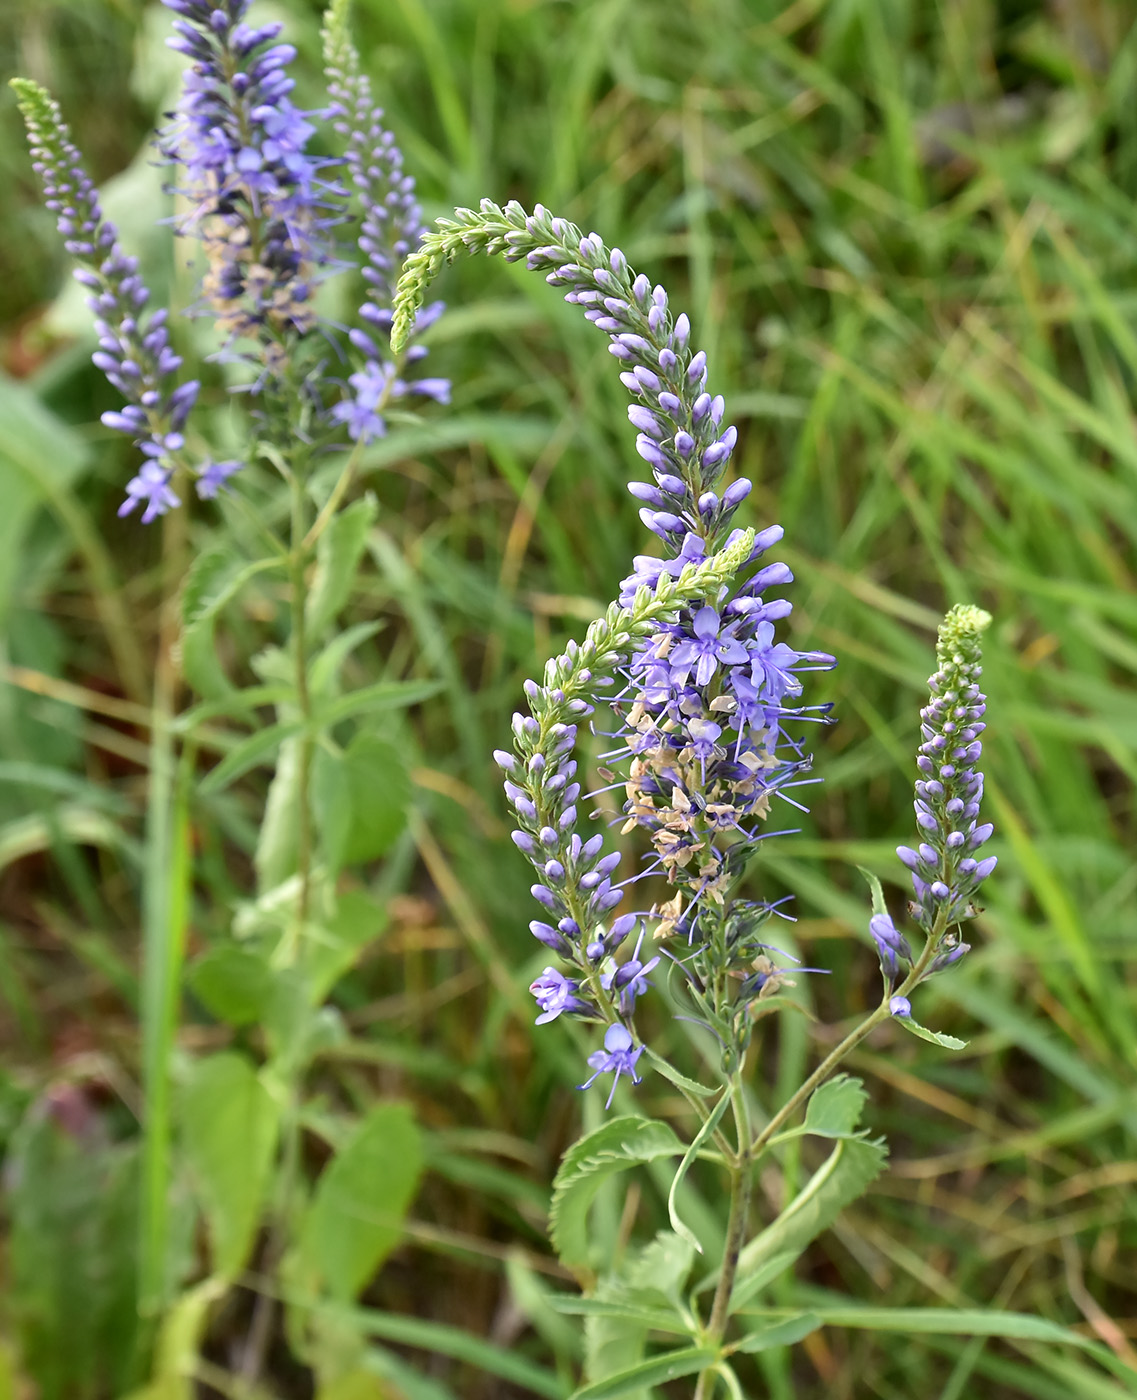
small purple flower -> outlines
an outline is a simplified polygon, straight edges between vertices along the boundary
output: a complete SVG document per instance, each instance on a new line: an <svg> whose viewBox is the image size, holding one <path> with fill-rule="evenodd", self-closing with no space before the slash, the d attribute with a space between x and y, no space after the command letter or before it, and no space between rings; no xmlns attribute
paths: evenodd
<svg viewBox="0 0 1137 1400"><path fill-rule="evenodd" d="M126 486L127 497L116 513L121 517L131 513L139 503L146 501L146 507L141 518L143 523L147 523L180 504L180 500L169 487L170 471L154 459L147 459L136 476Z"/></svg>
<svg viewBox="0 0 1137 1400"><path fill-rule="evenodd" d="M870 918L869 929L875 941L885 977L891 982L896 976L899 970L898 957L911 962L911 949L906 939L897 930L889 914L877 914Z"/></svg>
<svg viewBox="0 0 1137 1400"><path fill-rule="evenodd" d="M576 980L565 977L559 970L547 966L543 973L530 986L529 990L535 997L542 1013L536 1020L535 1024L540 1025L553 1021L564 1012L589 1012L591 1008L588 1003L576 995L580 984Z"/></svg>
<svg viewBox="0 0 1137 1400"><path fill-rule="evenodd" d="M889 1006L890 1014L895 1017L904 1019L910 1018L912 1013L910 1001L906 997L899 995L895 995L890 999Z"/></svg>
<svg viewBox="0 0 1137 1400"><path fill-rule="evenodd" d="M378 410L386 402L394 376L393 366L370 360L361 371L350 375L349 383L355 391L354 396L343 400L333 408L331 417L346 424L348 433L353 440L365 443L386 434L386 425Z"/></svg>
<svg viewBox="0 0 1137 1400"><path fill-rule="evenodd" d="M633 1035L621 1024L617 1023L609 1026L604 1038L604 1049L589 1054L587 1063L595 1072L579 1088L583 1090L589 1088L601 1074L613 1073L615 1077L605 1107L610 1108L621 1073L630 1075L634 1084L643 1082L636 1069L637 1062L643 1051L643 1045L634 1047Z"/></svg>
<svg viewBox="0 0 1137 1400"><path fill-rule="evenodd" d="M975 855L993 833L990 823L979 823L984 775L976 768L981 755L985 698L978 685L981 674L980 636L990 622L989 615L974 607L957 606L949 612L939 630L936 671L929 679L930 699L921 712L921 743L917 763L920 773L915 785L915 813L921 839L917 850L899 846L896 853L911 872L914 895L913 914L927 931L945 914L948 927L975 916L973 895L995 866L996 857L977 860Z"/></svg>
<svg viewBox="0 0 1137 1400"><path fill-rule="evenodd" d="M747 648L747 658L750 663L752 680L764 697L779 703L785 695L799 695L802 688L801 683L792 672L794 666L803 658L785 643L774 643L774 628L771 622L763 621L758 624L755 636Z"/></svg>
<svg viewBox="0 0 1137 1400"><path fill-rule="evenodd" d="M719 613L709 605L698 610L692 621L692 636L675 647L670 658L673 672L678 672L684 681L691 668L695 669L695 684L701 688L708 685L720 663L730 667L748 662L748 650L733 637L738 623L728 624L724 629Z"/></svg>
<svg viewBox="0 0 1137 1400"><path fill-rule="evenodd" d="M210 461L201 469L196 486L197 495L202 499L213 499L225 485L229 478L242 469L244 463L236 460L218 462Z"/></svg>
<svg viewBox="0 0 1137 1400"><path fill-rule="evenodd" d="M618 993L621 1013L630 1016L634 1010L636 999L646 993L649 984L646 977L662 961L658 955L650 959L645 963L640 960L640 952L644 935L642 930L631 958L613 971L602 976L601 981L606 990L615 988ZM625 919L635 917L625 915Z"/></svg>
<svg viewBox="0 0 1137 1400"><path fill-rule="evenodd" d="M622 606L630 606L639 587L646 586L653 591L661 576L678 577L689 564L700 564L705 561L707 552L706 541L696 534L688 532L676 557L668 559L662 559L652 556L636 556L633 561L634 573L622 581L619 599Z"/></svg>

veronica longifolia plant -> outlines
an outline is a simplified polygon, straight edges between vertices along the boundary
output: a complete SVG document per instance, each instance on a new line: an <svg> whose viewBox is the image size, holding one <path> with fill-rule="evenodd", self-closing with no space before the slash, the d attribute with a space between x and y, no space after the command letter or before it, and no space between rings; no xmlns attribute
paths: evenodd
<svg viewBox="0 0 1137 1400"><path fill-rule="evenodd" d="M174 232L199 246L200 283L187 315L208 323L213 369L187 377L189 330L152 304L138 265L107 218L56 102L34 82L14 82L42 185L88 298L98 342L92 360L124 399L102 422L132 439L142 457L119 514L140 510L144 524L175 511L191 481L202 499L226 493L228 530L189 564L160 636L152 717L150 812L143 898L146 928L142 1041L146 1111L143 1130L139 1293L151 1317L171 1302L170 1175L194 1184L208 1231L203 1301L220 1298L253 1256L267 1275L287 1264L307 1292L348 1300L362 1290L392 1247L422 1170L421 1136L407 1105L380 1102L336 1131L334 1165L311 1180L300 1145L305 1076L336 1014L322 1003L381 925L385 911L362 889L341 887L341 868L381 857L406 826L409 783L402 749L373 722L435 689L429 682L392 680L343 695L339 672L378 627L367 621L337 633L378 507L372 498L348 499L366 447L415 401L447 401L448 381L411 375L427 350L413 339L443 308L427 308L394 353L389 340L395 271L423 234L413 186L347 33L347 0L333 0L324 28L329 103L319 112L295 107L290 68L296 56L277 23L251 23L250 0L163 0L172 17L172 46L187 58L179 103L156 142L176 198ZM184 1154L172 1167L171 1077L185 924L195 885L188 833L201 725L208 719L221 760L199 783L212 800L256 767L274 768L251 856L257 883L229 926L222 910L196 910L214 936L187 973L198 1003L239 1032L230 1048L184 1062L177 1125ZM289 1341L324 1383L351 1369L363 1339L321 1335L319 1320L302 1311L288 1321ZM209 452L210 404L224 401L227 375L247 413L241 454ZM276 1325L272 1295L261 1295L239 1365L243 1386L256 1391ZM321 284L339 274L357 279L355 324L344 326L322 312ZM213 633L232 603L264 580L270 585L222 650ZM382 1177L384 1225L357 1224L374 1211L368 1181ZM163 534L175 564L185 539L175 515ZM176 713L183 680L207 701ZM239 1033L255 1021L263 1032L250 1054ZM315 157L310 147L321 124L331 156ZM208 1315L195 1301L188 1348ZM256 684L231 680L233 666L253 671Z"/></svg>
<svg viewBox="0 0 1137 1400"><path fill-rule="evenodd" d="M847 1053L887 1018L941 1044L961 1044L925 1030L912 1019L910 995L921 982L965 953L957 928L975 914L974 894L995 863L975 857L991 830L978 824L983 699L978 690L980 634L990 619L976 608L955 608L942 626L931 703L925 711L916 806L922 844L899 852L914 874L913 920L925 937L917 955L887 913L876 877L869 931L879 951L885 984L880 1004L759 1127L744 1067L755 1026L790 980L785 958L765 939L774 905L742 897L739 888L754 853L777 801L799 806L791 791L811 780L800 725L827 719L828 705L803 703L803 673L833 665L827 654L796 651L776 633L792 604L770 594L793 580L786 565L764 559L783 531L739 529L734 516L752 488L746 478L725 479L737 436L709 385L706 355L693 349L687 316L673 315L665 291L629 268L622 253L547 212L484 203L442 221L408 260L396 297L392 345L397 352L416 323L426 286L445 261L463 252L499 253L544 275L604 333L633 401L627 412L650 477L628 485L663 553L638 557L607 614L525 686L529 713L513 715L513 749L494 753L517 824L512 840L534 866L533 896L542 909L529 928L557 959L532 984L540 1025L562 1017L604 1027L581 1089L605 1079L609 1107L622 1080L638 1085L650 1064L681 1090L698 1116L698 1130L686 1146L663 1124L635 1115L612 1119L571 1148L559 1172L551 1224L563 1261L582 1268L596 1257L585 1228L588 1204L602 1177L638 1161L681 1156L668 1199L672 1230L596 1284L593 1310L624 1319L626 1346L592 1350L586 1394L604 1395L697 1374L697 1400L708 1398L719 1381L741 1396L735 1354L796 1340L821 1322L805 1312L731 1340L730 1318L803 1248L880 1171L885 1149L855 1131L863 1098L858 1081L833 1076ZM584 837L585 803L576 754L580 729L612 714L617 728L605 780L623 793L624 832L642 830L650 846L644 867L623 881L601 834ZM803 1131L838 1140L832 1158L782 1217L748 1243L751 1188L756 1164L771 1145ZM672 1008L713 1033L720 1085L707 1088L681 1074L646 1044L638 1030L637 1004L666 976ZM696 1155L718 1161L730 1177L730 1210L723 1240L701 1242L677 1213L677 1190ZM687 1346L645 1359L643 1341L668 1307ZM688 1295L684 1288L696 1252L707 1247L715 1263ZM668 892L650 902L637 895L643 879ZM719 1124L733 1111L733 1140Z"/></svg>

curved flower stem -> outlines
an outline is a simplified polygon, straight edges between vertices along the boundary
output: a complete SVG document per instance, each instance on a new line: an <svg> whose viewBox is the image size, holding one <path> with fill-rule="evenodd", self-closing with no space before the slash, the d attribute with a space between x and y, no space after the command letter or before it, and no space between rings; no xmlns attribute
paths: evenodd
<svg viewBox="0 0 1137 1400"><path fill-rule="evenodd" d="M844 1059L876 1026L890 1017L889 1003L893 995L905 995L916 987L923 977L934 956L947 923L946 915L941 913L937 918L919 958L901 985L894 991L887 990L880 1004L832 1050L750 1144L751 1159L756 1162L779 1131L817 1088L830 1077Z"/></svg>

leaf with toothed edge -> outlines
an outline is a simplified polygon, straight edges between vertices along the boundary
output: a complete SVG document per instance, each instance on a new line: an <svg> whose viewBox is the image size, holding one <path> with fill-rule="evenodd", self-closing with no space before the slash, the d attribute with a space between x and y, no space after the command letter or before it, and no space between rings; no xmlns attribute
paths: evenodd
<svg viewBox="0 0 1137 1400"><path fill-rule="evenodd" d="M631 1115L613 1119L577 1141L567 1152L556 1175L550 1217L550 1233L553 1245L562 1262L569 1265L587 1265L589 1257L587 1226L588 1210L600 1186L610 1175L663 1156L680 1156L684 1150L683 1144L666 1124Z"/></svg>

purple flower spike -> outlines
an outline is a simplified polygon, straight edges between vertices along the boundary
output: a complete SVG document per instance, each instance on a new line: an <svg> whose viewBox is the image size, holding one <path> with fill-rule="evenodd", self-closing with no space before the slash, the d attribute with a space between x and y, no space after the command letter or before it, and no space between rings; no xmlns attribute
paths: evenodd
<svg viewBox="0 0 1137 1400"><path fill-rule="evenodd" d="M316 129L288 98L294 85L285 70L296 54L290 45L273 45L280 27L251 28L244 22L249 0L230 0L226 7L163 0L183 18L174 22L179 37L171 44L191 58L175 119L160 141L160 150L183 170L181 191L190 206L177 229L201 240L208 266L203 282L204 301L229 339L257 342L260 362L271 375L282 371L290 342L315 328L313 286L332 255L327 231L337 217L334 189L319 173L328 162L309 156L304 149Z"/></svg>
<svg viewBox="0 0 1137 1400"><path fill-rule="evenodd" d="M631 484L644 524L660 539L663 557L639 555L620 587L619 605L636 616L671 580L684 579L684 605L637 624L631 642L619 651L614 677L596 677L596 692L565 699L580 677L573 648L547 662L544 685L526 686L532 715L513 719L517 757L505 790L533 847L526 849L540 877L532 892L554 914L578 919L569 956L592 988L599 964L598 1011L620 1019L588 1062L599 1073L634 1073L639 1053L629 1021L660 958L641 959L642 935L631 957L618 967L604 961L640 918L659 940L677 937L690 949L681 961L668 954L694 989L713 988L741 1048L750 1037L753 997L773 995L790 980L767 959L756 930L772 907L741 905L729 897L777 797L800 809L787 790L805 782L810 759L800 740L784 733L789 721L825 722L828 706L796 707L786 702L803 690L797 673L833 664L821 653L799 653L775 639L773 623L791 612L789 601L762 595L793 580L785 564L753 565L784 533L773 525L746 539L733 575L709 572L710 558L744 539L731 517L752 489L745 479L723 486L724 466L739 442L737 431L723 422L725 402L707 391L706 355L691 350L687 318L672 318L666 294L601 243L537 206L531 215L512 202L504 211L484 200L479 213L464 211L437 236L473 251L500 252L539 271L611 339L610 350L621 363L621 381L634 399L627 414L636 432L635 449L654 479ZM586 863L572 852L579 788L548 769L570 757L574 738L560 739L558 720L599 709L608 683L616 689L606 698L617 721L614 740L601 791L623 788L624 832L640 826L652 840L651 862L621 885L659 875L673 888L671 898L607 926L607 915L623 893L602 863ZM392 344L406 344L425 283L436 264L432 234L396 302ZM598 653L607 632L628 622L614 609L591 628L585 645ZM544 829L557 839L542 846Z"/></svg>
<svg viewBox="0 0 1137 1400"><path fill-rule="evenodd" d="M594 1072L579 1088L583 1090L589 1088L601 1074L614 1073L614 1079L605 1107L610 1108L621 1073L630 1075L634 1084L642 1083L642 1078L635 1067L644 1049L642 1045L633 1048L634 1043L632 1035L621 1023L610 1025L605 1035L603 1050L598 1050L589 1055L587 1062Z"/></svg>
<svg viewBox="0 0 1137 1400"><path fill-rule="evenodd" d="M388 403L411 395L445 404L450 402L450 382L439 377L405 381L385 344L389 337L394 286L405 258L419 246L424 231L413 178L404 171L402 154L393 136L382 124L382 111L376 106L368 80L346 28L344 6L330 9L324 33L325 65L334 131L344 142L344 158L350 191L359 213L358 247L363 256L362 275L369 295L359 314L378 335L352 331L351 342L367 356L363 371L348 380L356 394L337 406L332 416L346 424L349 437L366 444L386 431L379 410ZM414 331L421 334L443 312L442 302L419 310ZM403 361L417 361L428 353L422 345L412 345L404 352Z"/></svg>
<svg viewBox="0 0 1137 1400"><path fill-rule="evenodd" d="M168 485L184 442L180 433L199 390L196 380L179 385L175 376L182 363L170 346L165 311L141 312L150 297L140 278L138 260L121 249L115 227L104 218L95 186L86 172L57 103L37 84L15 79L16 97L27 126L34 166L42 180L47 204L54 212L68 252L79 261L74 276L88 291L87 303L94 314L99 346L91 359L128 403L122 410L103 413L103 425L132 437L148 459L129 485L119 516L131 513L141 501L147 503L141 519L147 523L180 503Z"/></svg>
<svg viewBox="0 0 1137 1400"><path fill-rule="evenodd" d="M920 774L915 786L916 819L922 838L917 852L900 846L897 853L912 872L915 917L929 933L945 911L947 928L975 916L974 894L995 866L995 857L977 861L968 852L979 848L992 834L991 824L977 822L984 776L975 768L983 750L979 737L984 729L985 698L978 685L981 674L980 638L991 617L974 606L957 606L950 611L940 628L937 649L938 670L929 678L930 702L921 712L922 741L918 761Z"/></svg>

